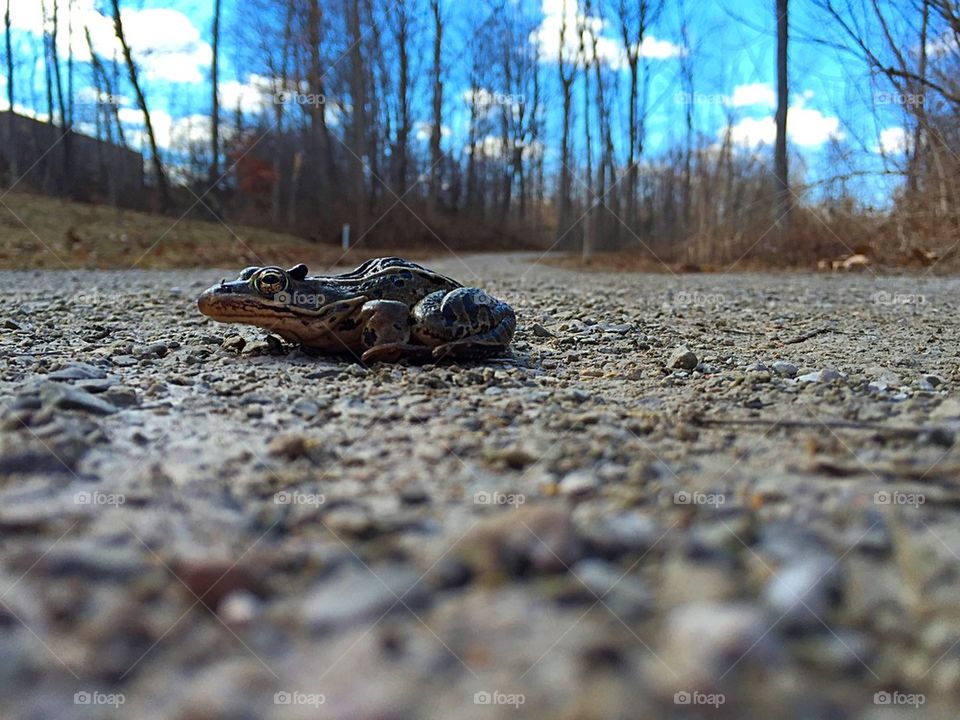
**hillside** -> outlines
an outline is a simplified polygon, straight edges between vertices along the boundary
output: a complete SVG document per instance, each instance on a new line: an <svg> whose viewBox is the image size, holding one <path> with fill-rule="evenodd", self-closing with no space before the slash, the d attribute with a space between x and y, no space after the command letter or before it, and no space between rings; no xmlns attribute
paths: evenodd
<svg viewBox="0 0 960 720"><path fill-rule="evenodd" d="M373 249L356 248L345 257L338 246L315 244L294 236L253 227L187 219L74 202L26 193L14 192L2 197L0 208L0 269L54 269L75 268L126 269L130 268L157 269L192 267L234 267L262 263L290 264L302 262L319 266L353 262L383 252Z"/></svg>

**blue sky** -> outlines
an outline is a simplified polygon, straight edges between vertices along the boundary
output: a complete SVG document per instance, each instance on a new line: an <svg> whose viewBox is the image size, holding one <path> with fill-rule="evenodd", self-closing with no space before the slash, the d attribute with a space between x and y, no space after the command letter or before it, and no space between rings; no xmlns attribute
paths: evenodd
<svg viewBox="0 0 960 720"><path fill-rule="evenodd" d="M682 43L680 2L672 0L651 32L644 49L652 73L650 98L655 104L649 119L648 153L653 157L682 141L685 131L682 120L687 98L677 78L684 56L693 66L696 127L706 144L718 141L730 122L733 140L747 152L773 140L774 16L772 0L686 0L688 44ZM790 139L794 151L803 157L810 179L830 175L828 147L834 140L853 147L863 168L879 169L884 162L878 151L880 144L896 159L902 147L901 108L895 103L876 103L878 92L862 67L824 47L801 41L804 35L823 34L823 29L801 7L792 18ZM173 156L175 146L188 138L203 139L210 102L208 85L212 0L124 0L124 24L139 64L161 145ZM43 72L31 71L42 23L39 0L12 0L16 47L20 50L16 79L18 111L44 116ZM223 0L224 50L222 57L221 94L225 109L242 105L250 119L267 107L257 76L263 68L235 66L242 54L231 47L231 30L242 18L242 0ZM537 32L543 44L545 90L554 108L558 97L555 61L559 24L565 5L573 25L572 0L516 0L543 18ZM465 71L451 73L447 86L449 127L444 140L452 150L462 143L467 87ZM75 25L89 24L98 54L107 55L113 52L112 22L96 13L97 0L74 0ZM613 68L623 65L613 24L594 18L602 58ZM131 132L130 142L138 143L141 121L125 85L121 93L121 116ZM614 110L615 133L621 138L626 115L626 85L623 81ZM91 101L89 64L78 63L77 82L83 97ZM468 33L458 38L450 34L444 51L459 54L471 39ZM869 198L889 190L882 182L865 183L859 191ZM83 35L77 31L73 48L80 61L88 57ZM547 135L559 133L559 112L548 113ZM447 11L453 21L466 5L450 0ZM61 54L65 57L65 21L61 18ZM81 106L78 121L87 121Z"/></svg>

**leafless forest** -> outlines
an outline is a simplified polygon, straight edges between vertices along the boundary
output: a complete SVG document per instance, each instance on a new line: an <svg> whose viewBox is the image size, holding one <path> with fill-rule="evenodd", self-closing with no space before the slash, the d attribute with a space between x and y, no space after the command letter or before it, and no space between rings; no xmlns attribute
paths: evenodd
<svg viewBox="0 0 960 720"><path fill-rule="evenodd" d="M620 252L679 264L806 263L860 253L890 262L934 264L951 251L960 234L960 6L954 0L764 0L761 14L717 3L722 20L714 26L701 19L705 4L687 0L251 0L230 9L213 0L213 23L205 31L212 55L205 71L207 103L193 109L193 125L162 146L151 118L155 101L124 30L123 6L127 0L112 0L95 8L112 25L120 49L109 57L97 51L88 27L76 27L75 0L39 0L47 22L31 58L11 42L11 0L5 0L7 107L18 108L32 98L36 118L57 127L57 151L36 167L23 167L31 158L3 152L7 185L84 200L117 203L114 154L79 160L77 131L144 152L144 207L284 229L319 242L337 242L344 224L353 227L353 239L383 247L446 245L453 249L553 248L583 253ZM790 140L792 97L817 69L793 59L818 54L847 99L836 108L843 132L835 132L818 152L822 156L816 173ZM731 73L749 48L738 48L735 29L770 39L775 137L738 124L735 103L717 90L716 77ZM224 93L223 61L257 98ZM24 86L14 66L34 63L43 92ZM5 113L5 147L13 148L17 119ZM896 112L896 125L848 123ZM73 59L77 36L86 39L90 62ZM98 102L81 106L79 87L93 85ZM725 114L718 128L702 121L704 108ZM124 120L142 117L141 144Z"/></svg>

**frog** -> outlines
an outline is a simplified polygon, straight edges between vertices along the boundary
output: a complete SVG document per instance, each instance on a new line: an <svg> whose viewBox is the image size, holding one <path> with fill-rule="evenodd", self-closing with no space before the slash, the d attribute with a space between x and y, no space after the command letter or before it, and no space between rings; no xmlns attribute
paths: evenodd
<svg viewBox="0 0 960 720"><path fill-rule="evenodd" d="M202 292L197 301L199 312L217 322L255 325L313 353L356 356L364 363L408 360L417 362L488 357L506 351L517 328L514 308L479 288L464 286L458 281L401 257L382 257L369 260L343 274L310 276L307 265L301 263L287 269L277 266L253 266L243 269L234 281L223 280Z"/></svg>

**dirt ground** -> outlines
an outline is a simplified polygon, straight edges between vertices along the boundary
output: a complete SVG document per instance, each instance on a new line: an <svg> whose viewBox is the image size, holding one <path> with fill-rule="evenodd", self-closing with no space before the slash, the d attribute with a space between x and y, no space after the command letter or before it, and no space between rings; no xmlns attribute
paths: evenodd
<svg viewBox="0 0 960 720"><path fill-rule="evenodd" d="M0 318L0 685L4 718L564 718L941 718L960 714L960 492L955 435L960 426L960 281L944 277L792 274L589 274L536 264L531 255L444 260L435 267L512 303L520 325L510 352L488 361L434 366L372 365L312 356L264 339L256 329L214 324L195 311L201 289L239 270L0 272L5 298Z"/></svg>

